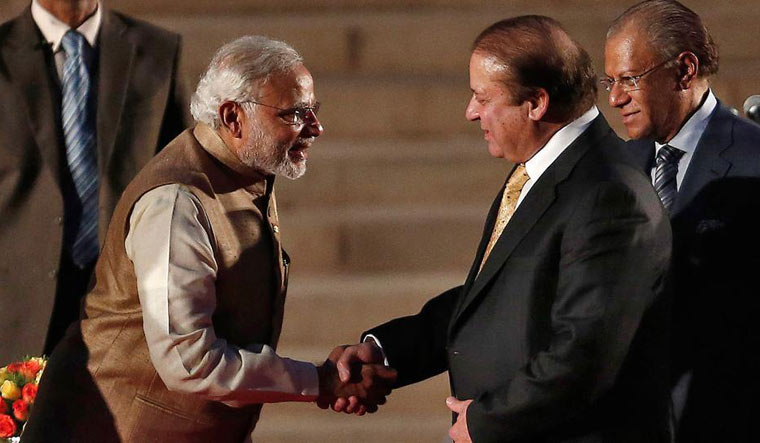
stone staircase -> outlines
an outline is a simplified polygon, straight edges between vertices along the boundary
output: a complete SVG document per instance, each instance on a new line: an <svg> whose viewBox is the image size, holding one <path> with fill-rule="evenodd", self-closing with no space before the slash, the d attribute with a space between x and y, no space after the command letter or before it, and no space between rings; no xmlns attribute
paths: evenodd
<svg viewBox="0 0 760 443"><path fill-rule="evenodd" d="M388 319L417 312L427 299L464 281L480 237L485 214L510 165L488 157L477 123L466 122L463 111L470 95L467 73L470 43L483 28L504 17L529 13L550 15L560 20L591 54L598 72L603 72L603 43L607 24L634 1L552 0L541 2L520 0L231 0L211 2L204 0L104 0L107 5L184 34L184 68L192 88L214 51L224 42L244 34L261 33L288 41L302 53L315 79L317 97L323 105L320 117L327 131L310 152L308 173L296 182L280 179L277 184L284 243L293 260L284 327L278 353L293 358L319 363L335 345L355 342L362 331ZM443 401L448 394L448 377L444 375L394 392L378 413L359 418L323 411L311 404L266 405L253 439L258 442L445 442L451 416ZM760 19L760 2L749 0L719 3L705 0L686 1L704 17L721 49L721 72L712 83L720 98L737 108L749 94L760 93L760 56L752 30ZM29 0L0 1L0 19L10 18L23 8ZM615 129L622 129L617 116L606 104L606 94L601 93L599 106Z"/></svg>

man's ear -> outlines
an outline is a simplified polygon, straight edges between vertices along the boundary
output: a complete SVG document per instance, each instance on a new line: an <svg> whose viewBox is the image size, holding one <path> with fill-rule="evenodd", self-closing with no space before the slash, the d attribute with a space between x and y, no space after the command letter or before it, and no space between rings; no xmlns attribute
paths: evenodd
<svg viewBox="0 0 760 443"><path fill-rule="evenodd" d="M548 111L549 107L549 94L544 88L537 88L532 97L527 100L529 106L528 111L528 116L531 120L536 121L542 120Z"/></svg>
<svg viewBox="0 0 760 443"><path fill-rule="evenodd" d="M242 138L242 129L245 118L245 115L238 103L231 101L225 101L220 105L218 110L220 122L220 126L226 129L227 132L234 138Z"/></svg>
<svg viewBox="0 0 760 443"><path fill-rule="evenodd" d="M677 57L678 76L678 84L681 90L686 90L690 88L693 81L698 78L699 68L699 59L695 54L689 51L684 51Z"/></svg>

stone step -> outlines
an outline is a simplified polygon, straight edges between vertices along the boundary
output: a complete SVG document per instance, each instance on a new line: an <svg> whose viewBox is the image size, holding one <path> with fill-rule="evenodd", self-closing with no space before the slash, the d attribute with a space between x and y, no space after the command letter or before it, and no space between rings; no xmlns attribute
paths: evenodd
<svg viewBox="0 0 760 443"><path fill-rule="evenodd" d="M444 374L417 384L396 390L388 397L388 401L378 412L359 417L336 413L330 410L322 410L311 404L286 403L265 405L256 429L253 434L253 441L271 443L322 442L364 442L368 443L407 442L412 441L419 442L442 443L446 441L447 433L451 423L451 414L445 405L445 399L449 394L448 377Z"/></svg>
<svg viewBox="0 0 760 443"><path fill-rule="evenodd" d="M389 271L417 271L462 269L469 267L474 256L483 228L487 205L469 205L449 209L444 207L416 206L412 208L375 208L341 209L282 214L281 222L283 243L292 259L292 272L316 273L329 272L371 273Z"/></svg>
<svg viewBox="0 0 760 443"><path fill-rule="evenodd" d="M580 11L563 2L562 7L555 5L531 6L527 8L516 5L486 9L474 8L458 10L445 9L396 9L374 10L367 8L345 8L337 13L323 9L308 12L262 13L237 9L228 13L155 15L151 10L139 16L182 33L188 39L188 44L207 46L214 43L218 44L247 33L264 34L287 41L299 49L316 72L402 73L458 73L462 70L461 58L466 62L472 42L481 31L498 19L526 13L545 13L559 19L572 35L585 46L596 60L602 60L603 44L607 26L624 9L617 6L586 8ZM739 15L735 6L729 9L722 7L703 16L713 35L721 45L722 54L731 57L752 54L744 44L753 42L751 33L735 32L743 26L750 26L760 19L760 6L747 4Z"/></svg>
<svg viewBox="0 0 760 443"><path fill-rule="evenodd" d="M280 178L276 184L279 208L281 213L322 209L370 207L379 209L388 206L439 205L450 208L465 204L488 205L498 191L511 167L509 162L488 155L486 143L481 137L419 139L403 138L344 139L329 135L329 124L325 118L327 131L323 137L317 140L309 152L308 169L303 177L295 181Z"/></svg>
<svg viewBox="0 0 760 443"><path fill-rule="evenodd" d="M376 142L329 142L327 136L316 143L310 153L309 170L299 181L279 180L277 184L280 219L284 244L293 259L293 272L365 272L463 269L469 267L482 232L483 222L494 197L498 192L510 167L508 162L490 157L485 150L485 142L479 139L468 139L429 141L403 140Z"/></svg>
<svg viewBox="0 0 760 443"><path fill-rule="evenodd" d="M351 8L335 11L317 9L292 13L271 11L263 13L248 10L244 2L236 13L219 14L147 15L147 19L183 34L185 38L184 69L192 88L214 51L223 43L246 33L265 34L288 41L304 55L306 63L315 76L317 94L324 104L324 115L329 131L336 135L359 137L386 136L433 136L443 134L472 134L475 128L462 117L469 95L467 68L471 44L479 32L498 18L523 13L545 13L561 20L570 32L590 53L598 73L603 74L603 44L608 23L624 9L623 5L578 7L577 2L552 2L548 5L527 7L521 4L499 8L436 9ZM736 7L705 7L705 19L720 47L723 67L713 82L724 101L738 109L747 96L758 93L756 86L760 80L760 55L754 48L754 34L736 29L752 29L760 19L760 6L746 4L738 15ZM607 96L602 92L599 103L605 104ZM615 121L615 129L623 128Z"/></svg>
<svg viewBox="0 0 760 443"><path fill-rule="evenodd" d="M321 113L326 129L325 134L332 133L337 136L348 138L380 138L384 137L431 138L474 136L480 135L479 123L469 121L463 116L471 94L467 77L467 62L465 58L457 75L422 76L418 75L400 76L322 76L315 74L316 95L323 105Z"/></svg>
<svg viewBox="0 0 760 443"><path fill-rule="evenodd" d="M184 34L185 40L184 63L190 84L194 85L213 52L223 43L246 33L261 33L289 41L303 53L309 66L326 88L328 98L332 98L329 76L334 76L335 82L345 83L341 75L369 76L371 89L402 93L406 88L394 88L373 76L413 77L428 82L435 78L465 78L471 42L480 31L497 19L527 13L547 14L561 20L572 35L588 49L598 71L602 72L604 36L608 23L631 4L622 0L590 5L588 0L533 2L522 0L512 2L467 0L367 0L360 2L348 0L287 0L216 2L201 0L165 0L161 2L146 2L142 0L122 0L110 6ZM727 78L723 99L737 108L746 96L755 93L760 75L755 67L760 63L760 54L755 50L754 33L740 31L754 28L760 17L760 3L750 0L720 3L704 0L689 3L704 19L720 47L723 66L717 79ZM0 20L10 19L28 5L28 0L7 0L0 4ZM468 84L457 81L457 87L466 92ZM446 99L445 106L450 107L459 101ZM350 116L357 113L352 109L344 113Z"/></svg>
<svg viewBox="0 0 760 443"><path fill-rule="evenodd" d="M309 66L315 73L402 74L459 74L466 69L471 44L480 31L498 19L526 13L542 13L558 18L601 66L606 27L624 8L620 6L610 5L579 9L570 2L526 6L512 4L498 8L433 9L429 8L343 8L337 12L326 8L302 11L260 12L249 8L256 3L241 3L224 11L215 6L211 13L203 13L188 6L175 8L172 13L162 14L155 4L142 11L130 8L121 0L119 8L184 35L189 56L187 60L192 74L200 72L215 49L223 43L244 34L263 34L287 41L302 52ZM738 15L735 8L710 8L705 20L713 35L721 45L722 56L731 58L736 56L759 58L747 45L753 42L751 33L740 33L735 30L751 28L760 17L760 6L747 4Z"/></svg>
<svg viewBox="0 0 760 443"><path fill-rule="evenodd" d="M472 139L481 137L480 123L468 121L464 115L471 93L464 63L461 74L454 75L364 76L315 74L315 87L317 98L322 104L320 119L325 128L325 138L372 140L395 139ZM760 57L754 59L722 60L721 73L710 81L715 92L724 102L739 109L748 96L760 93ZM612 126L622 137L627 138L617 109L609 107L607 91L599 90L597 104ZM478 143L472 146L484 152L485 142L480 138ZM599 75L603 75L604 70L601 65L596 68Z"/></svg>
<svg viewBox="0 0 760 443"><path fill-rule="evenodd" d="M357 343L363 331L397 317L416 314L427 301L443 291L462 284L470 267L464 267L456 270L419 273L406 272L365 274L331 274L309 275L291 271L285 317L278 353L303 360L317 362L323 360L336 345Z"/></svg>
<svg viewBox="0 0 760 443"><path fill-rule="evenodd" d="M178 10L196 14L224 14L247 13L255 14L294 13L339 13L352 12L375 13L387 11L449 11L455 13L481 11L479 12L522 14L528 13L566 15L586 14L592 16L602 15L607 16L621 13L631 2L623 0L614 0L600 4L593 0L553 0L539 3L529 0L513 0L507 3L499 0L304 0L253 0L215 3L204 0L163 0L159 3L152 4L141 0L119 0L117 7L133 13L168 15L176 14ZM708 0L689 0L689 6L700 14L727 14L739 7L749 10L757 10L757 4L751 0L738 0L728 3L718 3ZM5 0L11 3L23 4L24 0ZM115 2L107 1L109 5Z"/></svg>
<svg viewBox="0 0 760 443"><path fill-rule="evenodd" d="M355 343L363 330L396 317L416 313L427 300L436 294L462 282L466 269L459 272L441 273L354 275L341 274L313 276L291 275L284 325L278 349L278 355L317 363L323 361L335 345ZM361 417L349 416L321 410L311 404L280 404L266 405L254 436L254 441L271 442L378 442L400 441L443 442L452 418L444 402L450 391L446 373L431 379L396 390L388 398L388 403L376 413Z"/></svg>

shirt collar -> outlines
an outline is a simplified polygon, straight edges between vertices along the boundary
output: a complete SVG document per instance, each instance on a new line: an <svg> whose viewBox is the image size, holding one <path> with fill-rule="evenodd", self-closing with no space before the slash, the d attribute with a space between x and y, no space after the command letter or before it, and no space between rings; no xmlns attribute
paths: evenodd
<svg viewBox="0 0 760 443"><path fill-rule="evenodd" d="M537 180L543 173L564 151L576 138L582 134L599 114L599 112L596 106L592 106L588 111L556 132L542 148L530 159L525 164L526 171L531 181Z"/></svg>
<svg viewBox="0 0 760 443"><path fill-rule="evenodd" d="M31 13L34 21L40 30L47 42L51 45L53 53L60 51L62 37L67 31L71 29L69 25L63 22L40 5L39 0L32 0L31 9ZM83 35L91 47L95 48L98 33L102 22L102 8L99 1L95 13L82 23L76 30Z"/></svg>
<svg viewBox="0 0 760 443"><path fill-rule="evenodd" d="M717 105L717 100L712 91L708 89L707 96L704 102L701 106L687 121L679 131L667 144L679 149L687 153L693 153L709 122L711 116ZM655 141L656 153L664 144Z"/></svg>

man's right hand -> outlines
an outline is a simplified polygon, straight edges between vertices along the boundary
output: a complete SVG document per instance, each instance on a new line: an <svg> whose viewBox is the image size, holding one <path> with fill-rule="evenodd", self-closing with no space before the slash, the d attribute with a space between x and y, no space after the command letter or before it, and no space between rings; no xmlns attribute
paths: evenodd
<svg viewBox="0 0 760 443"><path fill-rule="evenodd" d="M335 411L351 413L362 415L366 412L374 412L386 401L385 397L391 392L391 388L396 379L397 375L395 370L382 364L384 359L381 350L372 341L350 346L338 346L331 353L325 363L317 368L319 377L320 393L317 403L322 409L332 406Z"/></svg>

